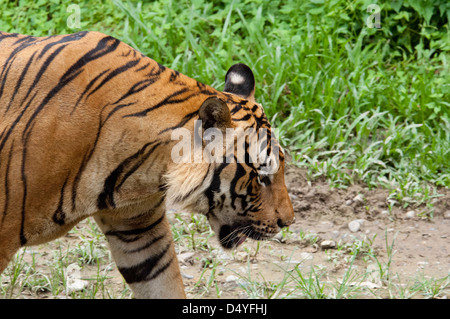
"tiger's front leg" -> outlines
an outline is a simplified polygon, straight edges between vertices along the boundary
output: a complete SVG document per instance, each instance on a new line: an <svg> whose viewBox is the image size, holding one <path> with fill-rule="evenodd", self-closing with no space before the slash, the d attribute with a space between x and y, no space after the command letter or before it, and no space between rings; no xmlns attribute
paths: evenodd
<svg viewBox="0 0 450 319"><path fill-rule="evenodd" d="M129 211L133 208L103 211L95 215L95 219L107 238L111 251L119 270L137 298L186 298L184 288L176 255L170 225L165 214L164 204L160 208L145 211L132 217L122 217L130 215Z"/></svg>

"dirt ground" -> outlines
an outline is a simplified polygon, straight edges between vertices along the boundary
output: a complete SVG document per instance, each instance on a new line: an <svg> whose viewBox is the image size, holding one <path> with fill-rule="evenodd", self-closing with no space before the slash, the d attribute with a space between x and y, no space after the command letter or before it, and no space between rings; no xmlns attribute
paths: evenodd
<svg viewBox="0 0 450 319"><path fill-rule="evenodd" d="M286 181L296 215L296 223L285 232L268 241L257 242L249 239L234 251L224 251L216 241L215 236L206 239L210 248L193 250L183 244L176 245L179 261L188 298L294 298L319 297L312 286L298 288L298 271L304 276L303 284L312 278L319 279L315 282L325 288L323 292L326 297L357 298L427 298L423 291L431 288L424 288L418 293L414 293L417 282L431 282L439 278L449 278L450 270L450 189L441 189L437 192L442 195L433 200L433 217L429 218L427 207L389 208L389 191L382 189L369 190L362 185L354 185L346 189L331 189L325 181L308 182L305 171L289 165L286 171ZM108 281L104 283L124 290L125 285L115 266L108 265ZM24 292L22 298L53 298L47 293L36 295ZM450 287L448 286L433 297L450 298ZM90 272L98 271L95 265L82 269L82 277L88 276ZM62 240L75 242L79 240L76 233L71 232ZM345 283L346 289L340 289L339 283ZM354 252L359 252L358 257L353 260ZM175 216L168 216L174 222ZM75 227L81 231L84 226Z"/></svg>

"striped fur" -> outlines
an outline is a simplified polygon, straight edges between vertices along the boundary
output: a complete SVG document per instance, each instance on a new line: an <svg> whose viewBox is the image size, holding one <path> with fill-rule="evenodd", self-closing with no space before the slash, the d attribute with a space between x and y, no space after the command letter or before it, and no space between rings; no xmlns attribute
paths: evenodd
<svg viewBox="0 0 450 319"><path fill-rule="evenodd" d="M246 236L259 240L269 237L293 221L293 211L284 182L284 161L282 151L280 169L261 186L254 165L243 163L212 163L176 164L171 161L170 153L175 141L171 141L171 133L182 126L193 131L193 122L200 117L199 110L208 98L214 97L227 104L232 120L229 127L270 127L262 107L254 102L253 96L244 96L234 84L232 93L221 92L155 62L115 38L96 32L81 32L62 36L36 37L0 32L0 274L20 247L47 242L63 235L81 220L93 216L108 240L112 253L120 271L138 298L181 298L185 296L169 225L165 213L168 207L177 207L205 214L225 247L234 247Z"/></svg>

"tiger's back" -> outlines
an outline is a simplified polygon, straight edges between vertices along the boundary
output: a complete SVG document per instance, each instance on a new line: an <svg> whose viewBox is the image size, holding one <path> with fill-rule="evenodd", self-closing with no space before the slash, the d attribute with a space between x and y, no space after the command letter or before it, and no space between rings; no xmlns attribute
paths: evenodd
<svg viewBox="0 0 450 319"><path fill-rule="evenodd" d="M145 134L149 142L157 143L165 139L159 137L155 123L177 124L178 118L176 110L156 109L157 99L161 96L166 96L169 103L176 99L193 99L192 80L160 65L120 41L96 32L82 32L71 35L40 38L12 34L0 36L0 45L2 64L0 95L1 132L0 149L1 162L0 179L11 182L0 196L0 207L6 207L3 217L4 224L9 225L8 216L12 219L19 215L26 219L26 211L32 211L36 214L53 214L52 219L70 227L80 219L101 209L115 207L107 185L97 182L107 180L110 173L123 161L123 153L133 154L143 146L137 136ZM21 245L33 244L46 241L45 230L49 228L43 223L36 243L32 234L25 236L25 222L21 222ZM158 188L160 181L158 175L151 181L146 181L136 190L129 190L134 200L134 191L139 191L141 187ZM148 122L144 115L150 106L155 108L152 112L152 122ZM126 201L127 185L124 184L121 193ZM153 85L155 89L144 94L143 89ZM155 162L152 171L163 171L160 167ZM145 105L135 106L140 99L146 101ZM123 128L117 129L118 117ZM96 194L104 193L104 201ZM60 236L52 231L48 236ZM167 153L162 152L161 158L167 157ZM166 79L172 85L163 85ZM71 215L65 213L67 205ZM181 85L175 84L178 77Z"/></svg>
<svg viewBox="0 0 450 319"><path fill-rule="evenodd" d="M75 34L40 38L16 34L0 33L0 273L20 246L40 244L61 236L82 219L93 215L106 236L119 269L138 297L183 297L184 293L168 222L165 216L167 185L166 175L174 165L171 161L171 150L174 144L170 137L173 130L190 124L199 117L199 110L211 96L225 102L237 120L251 113L246 126L267 121L261 108L250 107L251 102L235 95L220 92L155 62L117 39L97 32L80 32ZM214 182L216 168L204 164L197 173L204 174L203 185ZM195 190L205 189L196 196L213 197L220 192L207 193L207 187L192 185ZM215 204L209 208L214 220ZM293 213L287 210L286 219L292 218ZM213 124L217 119L205 119ZM179 172L184 166L176 166Z"/></svg>

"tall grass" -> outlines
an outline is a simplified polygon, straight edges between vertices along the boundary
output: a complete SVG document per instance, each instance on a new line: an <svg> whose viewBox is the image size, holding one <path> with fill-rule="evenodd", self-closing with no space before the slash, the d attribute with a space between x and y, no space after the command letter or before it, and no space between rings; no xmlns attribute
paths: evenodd
<svg viewBox="0 0 450 319"><path fill-rule="evenodd" d="M311 178L324 175L334 187L344 187L353 182L363 181L371 187L388 187L395 193L413 184L408 199L416 193L429 193L430 186L450 186L450 80L448 62L450 47L448 26L449 6L435 0L428 5L413 1L405 1L401 4L381 4L381 29L369 29L366 24L369 14L367 8L371 1L360 0L346 1L341 0L300 2L292 0L282 1L158 1L150 2L111 0L94 4L81 1L72 1L80 6L81 29L98 30L116 36L161 63L219 89L223 88L223 78L229 66L236 62L244 62L253 69L258 83L256 90L257 100L262 103L274 126L279 128L280 140L293 157L293 162L308 169ZM29 1L2 2L0 6L3 16L0 25L1 30L44 35L76 31L67 27L67 4L60 0L55 0L43 6Z"/></svg>
<svg viewBox="0 0 450 319"><path fill-rule="evenodd" d="M311 178L324 175L334 187L345 187L351 183L362 181L371 187L388 187L399 202L408 204L402 198L415 199L414 203L422 203L431 198L423 194L436 193L435 186L450 187L450 111L448 62L449 44L448 21L437 8L432 16L407 6L393 10L381 30L368 29L362 22L368 17L366 1L314 1L315 5L300 5L295 1L272 2L254 1L244 4L238 1L192 2L172 3L134 4L113 0L114 4L126 14L125 27L120 36L145 53L180 71L221 89L225 72L230 65L236 62L244 62L251 66L257 79L256 95L274 125L280 129L280 141L288 148L295 164L307 168ZM419 35L406 41L398 31L390 35L387 29L394 19L403 22L406 29L415 26ZM422 18L422 24L403 21L397 16L403 13ZM439 20L440 33L431 37L427 32L436 28L430 17ZM352 17L359 22L359 28L351 24ZM341 25L334 19L343 19L345 23Z"/></svg>

